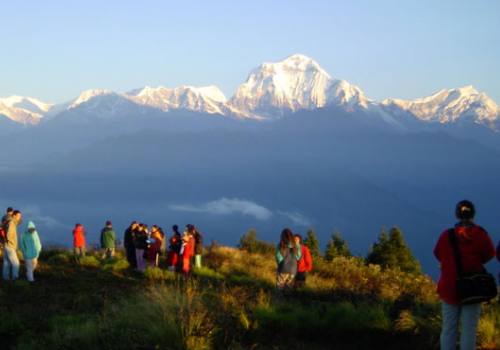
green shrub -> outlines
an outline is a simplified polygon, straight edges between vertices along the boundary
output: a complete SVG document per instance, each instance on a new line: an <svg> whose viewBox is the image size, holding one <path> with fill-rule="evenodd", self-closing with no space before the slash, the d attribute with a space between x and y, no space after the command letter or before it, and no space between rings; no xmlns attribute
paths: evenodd
<svg viewBox="0 0 500 350"><path fill-rule="evenodd" d="M54 265L66 265L70 263L72 259L71 255L66 251L61 251L56 254L50 255L49 256L47 260L48 263Z"/></svg>
<svg viewBox="0 0 500 350"><path fill-rule="evenodd" d="M91 255L87 255L78 259L79 263L82 266L94 268L96 268L100 266L100 262L95 256Z"/></svg>

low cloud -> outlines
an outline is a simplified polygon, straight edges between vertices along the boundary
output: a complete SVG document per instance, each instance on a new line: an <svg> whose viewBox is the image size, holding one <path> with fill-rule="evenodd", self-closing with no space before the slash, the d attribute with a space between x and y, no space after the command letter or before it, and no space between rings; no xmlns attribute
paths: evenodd
<svg viewBox="0 0 500 350"><path fill-rule="evenodd" d="M43 214L41 210L38 206L27 206L23 208L23 222L32 221L37 225L40 225L50 229L59 228L68 228L69 226L64 224L53 217Z"/></svg>
<svg viewBox="0 0 500 350"><path fill-rule="evenodd" d="M242 199L232 198L221 198L221 199L198 205L171 205L168 207L172 210L189 212L206 213L218 215L223 215L240 214L253 217L259 220L264 221L270 219L273 215L272 211L254 202Z"/></svg>
<svg viewBox="0 0 500 350"><path fill-rule="evenodd" d="M311 221L306 217L300 213L296 212L292 212L278 211L278 214L286 217L291 220L294 224L301 226L311 226Z"/></svg>

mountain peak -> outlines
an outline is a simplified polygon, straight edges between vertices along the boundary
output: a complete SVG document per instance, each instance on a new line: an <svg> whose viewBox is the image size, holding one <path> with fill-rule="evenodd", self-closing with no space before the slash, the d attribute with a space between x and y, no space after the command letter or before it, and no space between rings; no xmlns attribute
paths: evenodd
<svg viewBox="0 0 500 350"><path fill-rule="evenodd" d="M90 89L83 91L71 104L68 108L74 108L81 104L86 102L98 96L114 94L114 92L108 89Z"/></svg>
<svg viewBox="0 0 500 350"><path fill-rule="evenodd" d="M366 108L368 101L361 89L342 80L334 79L314 60L302 54L294 54L281 61L273 63L264 63L252 71L245 82L237 90L230 102L233 107L240 110L250 112L272 118L280 117L286 111L296 111L302 109L311 109L334 105L350 108L359 107Z"/></svg>

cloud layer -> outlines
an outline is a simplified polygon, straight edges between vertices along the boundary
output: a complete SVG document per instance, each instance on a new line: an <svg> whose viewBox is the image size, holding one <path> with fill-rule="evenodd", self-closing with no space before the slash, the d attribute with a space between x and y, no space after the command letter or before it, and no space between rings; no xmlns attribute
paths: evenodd
<svg viewBox="0 0 500 350"><path fill-rule="evenodd" d="M226 198L221 198L221 199L198 205L170 205L169 207L171 210L214 214L219 215L242 214L243 215L252 216L258 220L265 221L272 217L273 213L269 209L254 202L246 200L233 198L234 199Z"/></svg>
<svg viewBox="0 0 500 350"><path fill-rule="evenodd" d="M275 213L271 210L252 201L235 198L223 198L198 205L186 204L177 204L169 205L169 209L176 211L192 212L197 213L205 213L217 215L226 215L239 214L253 217L258 220L263 221L270 220L273 216L277 215L285 217L293 222L293 224L301 226L311 226L311 221L299 212L277 211Z"/></svg>

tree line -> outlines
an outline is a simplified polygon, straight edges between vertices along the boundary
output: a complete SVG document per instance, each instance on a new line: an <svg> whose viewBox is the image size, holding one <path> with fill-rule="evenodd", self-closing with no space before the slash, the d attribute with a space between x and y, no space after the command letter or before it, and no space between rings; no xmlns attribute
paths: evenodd
<svg viewBox="0 0 500 350"><path fill-rule="evenodd" d="M377 240L372 245L366 257L357 257L363 259L368 264L374 264L379 265L384 268L397 268L404 272L415 273L420 273L421 269L420 264L414 256L405 241L403 231L397 227L392 227L388 233L384 227L382 228ZM338 257L355 257L351 252L348 244L339 231L334 231L326 244L324 251L322 252L320 246L315 230L311 228L307 232L303 242L309 249L312 255L315 260L319 259L329 262ZM241 249L252 253L271 254L275 252L276 246L269 242L258 239L256 229L249 229L240 239L238 246Z"/></svg>

